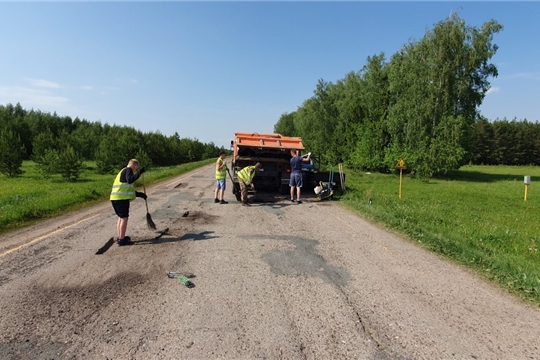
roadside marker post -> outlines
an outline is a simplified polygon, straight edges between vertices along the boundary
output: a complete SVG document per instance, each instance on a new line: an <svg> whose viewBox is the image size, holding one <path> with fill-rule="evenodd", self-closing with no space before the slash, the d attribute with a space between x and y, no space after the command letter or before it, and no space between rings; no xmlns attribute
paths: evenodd
<svg viewBox="0 0 540 360"><path fill-rule="evenodd" d="M404 159L400 159L395 168L400 170L399 193L399 199L403 198L402 197L402 175L403 169L406 169L407 167L405 162Z"/></svg>
<svg viewBox="0 0 540 360"><path fill-rule="evenodd" d="M527 201L528 189L529 184L530 186L531 177L529 176L524 176L525 193L524 194L524 201Z"/></svg>

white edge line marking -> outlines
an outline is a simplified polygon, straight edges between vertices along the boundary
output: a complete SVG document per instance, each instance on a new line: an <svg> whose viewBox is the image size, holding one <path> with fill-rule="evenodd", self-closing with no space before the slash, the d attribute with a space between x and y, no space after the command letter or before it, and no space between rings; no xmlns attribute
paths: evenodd
<svg viewBox="0 0 540 360"><path fill-rule="evenodd" d="M331 215L333 216L337 219L342 222L348 227L352 229L352 230L356 232L356 229L348 223L343 220L339 217L333 214Z"/></svg>
<svg viewBox="0 0 540 360"><path fill-rule="evenodd" d="M20 249L38 242L45 239L50 236L54 234L70 228L89 220L101 214L99 213L92 216L79 221L73 224L63 227L41 236L27 243L20 245L1 254L0 253L0 257L2 257L16 251Z"/></svg>

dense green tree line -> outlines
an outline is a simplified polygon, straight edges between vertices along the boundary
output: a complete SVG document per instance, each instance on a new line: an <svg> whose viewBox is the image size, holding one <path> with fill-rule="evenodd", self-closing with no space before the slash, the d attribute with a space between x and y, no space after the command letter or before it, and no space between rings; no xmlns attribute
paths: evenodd
<svg viewBox="0 0 540 360"><path fill-rule="evenodd" d="M319 80L312 96L293 112L283 114L273 128L275 132L291 136L301 136L310 151L320 154L327 164L345 163L350 167L376 171L392 171L399 159L404 158L411 172L428 177L455 169L466 163L505 164L539 164L538 123L498 121L490 123L481 117L478 110L490 86L488 78L498 76L497 68L489 62L498 49L492 42L494 35L503 29L494 19L478 27L468 26L456 13L448 18L438 23L418 41L410 41L387 61L384 54L368 57L366 65L359 71L350 73L335 83Z"/></svg>
<svg viewBox="0 0 540 360"><path fill-rule="evenodd" d="M521 121L504 119L491 122L484 118L480 118L475 124L474 131L470 141L469 159L472 164L497 165L540 165L540 124L538 121L533 123L526 120Z"/></svg>
<svg viewBox="0 0 540 360"><path fill-rule="evenodd" d="M144 133L131 127L102 124L98 122L91 122L77 118L73 119L39 111L25 111L18 102L14 107L12 104L0 105L0 172L10 176L18 176L23 160L34 160L45 177L59 173L65 178L73 181L77 179L79 170L84 160L95 160L99 173L110 173L124 166L130 158L136 157L147 167L176 165L216 157L220 150L214 143L202 143L196 139L183 138L177 133L171 136L166 136L158 132Z"/></svg>

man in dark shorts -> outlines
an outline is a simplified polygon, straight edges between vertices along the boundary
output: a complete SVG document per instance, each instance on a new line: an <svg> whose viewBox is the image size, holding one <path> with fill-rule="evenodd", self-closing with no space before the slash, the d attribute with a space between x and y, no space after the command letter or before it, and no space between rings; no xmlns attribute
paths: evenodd
<svg viewBox="0 0 540 360"><path fill-rule="evenodd" d="M302 163L309 163L311 154L310 152L306 157L300 156L298 150L291 150L291 161L290 159L291 166L290 189L291 202L295 202L299 204L303 203L300 201L301 190L302 185L303 187L302 170ZM294 199L295 187L296 189L296 200Z"/></svg>
<svg viewBox="0 0 540 360"><path fill-rule="evenodd" d="M146 194L142 192L136 192L133 183L145 172L145 168L140 166L139 162L135 159L131 159L126 167L118 173L113 184L110 199L113 207L118 217L117 226L117 233L118 237L117 242L119 246L129 245L133 244L129 236L125 236L129 215L130 201L134 200L136 197L147 198Z"/></svg>

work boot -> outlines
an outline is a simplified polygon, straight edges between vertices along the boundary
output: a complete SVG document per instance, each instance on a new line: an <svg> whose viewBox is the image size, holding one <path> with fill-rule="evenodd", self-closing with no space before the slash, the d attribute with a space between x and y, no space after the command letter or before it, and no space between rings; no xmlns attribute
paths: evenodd
<svg viewBox="0 0 540 360"><path fill-rule="evenodd" d="M219 203L222 204L228 204L228 202L222 199Z"/></svg>
<svg viewBox="0 0 540 360"><path fill-rule="evenodd" d="M214 201L214 203L218 203L221 201L219 199L215 198Z"/></svg>
<svg viewBox="0 0 540 360"><path fill-rule="evenodd" d="M121 246L133 245L134 243L134 242L128 239L124 238L125 239L118 239L117 242L118 245Z"/></svg>

